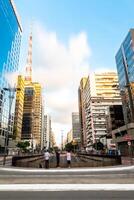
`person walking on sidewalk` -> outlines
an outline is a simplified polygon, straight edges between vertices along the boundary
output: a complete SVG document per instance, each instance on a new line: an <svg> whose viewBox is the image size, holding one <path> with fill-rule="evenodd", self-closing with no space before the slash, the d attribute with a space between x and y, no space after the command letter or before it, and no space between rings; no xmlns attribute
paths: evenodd
<svg viewBox="0 0 134 200"><path fill-rule="evenodd" d="M44 154L45 164L45 168L48 169L49 167L49 161L50 155L47 149L46 152Z"/></svg>
<svg viewBox="0 0 134 200"><path fill-rule="evenodd" d="M71 154L70 150L68 150L66 155L68 168L70 168L71 164Z"/></svg>

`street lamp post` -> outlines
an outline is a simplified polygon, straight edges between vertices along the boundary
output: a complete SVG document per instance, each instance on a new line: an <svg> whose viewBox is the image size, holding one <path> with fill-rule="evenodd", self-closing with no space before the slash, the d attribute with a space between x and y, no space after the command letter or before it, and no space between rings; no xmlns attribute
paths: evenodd
<svg viewBox="0 0 134 200"><path fill-rule="evenodd" d="M61 130L61 151L63 151L63 130Z"/></svg>
<svg viewBox="0 0 134 200"><path fill-rule="evenodd" d="M10 88L4 88L2 89L9 92L9 97L8 95L9 99L9 108L8 121L7 130L5 136L4 152L3 165L5 165L6 161L6 157L8 154L8 146L9 136L10 128L11 114L12 105L14 97L15 92L18 90L20 90L20 88L12 88L8 87Z"/></svg>

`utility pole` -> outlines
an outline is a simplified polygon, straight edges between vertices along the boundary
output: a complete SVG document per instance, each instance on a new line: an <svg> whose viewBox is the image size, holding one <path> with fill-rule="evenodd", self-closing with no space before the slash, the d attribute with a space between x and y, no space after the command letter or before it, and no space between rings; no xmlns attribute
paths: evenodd
<svg viewBox="0 0 134 200"><path fill-rule="evenodd" d="M61 130L61 152L63 149L63 130Z"/></svg>

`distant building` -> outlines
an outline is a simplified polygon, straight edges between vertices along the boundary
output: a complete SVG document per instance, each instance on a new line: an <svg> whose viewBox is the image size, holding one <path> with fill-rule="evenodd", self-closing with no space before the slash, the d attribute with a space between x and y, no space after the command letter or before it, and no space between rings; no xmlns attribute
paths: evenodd
<svg viewBox="0 0 134 200"><path fill-rule="evenodd" d="M43 151L44 147L44 105L42 101L42 105L41 109L42 111L41 116L42 114L41 121L41 148Z"/></svg>
<svg viewBox="0 0 134 200"><path fill-rule="evenodd" d="M72 115L72 138L79 142L80 142L80 126L79 117L79 113L77 112L73 112Z"/></svg>
<svg viewBox="0 0 134 200"><path fill-rule="evenodd" d="M67 134L67 143L71 143L73 141L72 130L70 130Z"/></svg>
<svg viewBox="0 0 134 200"><path fill-rule="evenodd" d="M43 125L44 123L43 131L44 129L43 133L44 137L43 138L43 144L44 148L49 149L50 148L50 144L51 132L51 117L48 115L44 115L44 121Z"/></svg>
<svg viewBox="0 0 134 200"><path fill-rule="evenodd" d="M80 85L78 91L79 108L79 115L80 129L80 133L81 145L84 147L88 146L87 145L86 127L86 117L85 115L86 105L84 101L85 92L89 93L90 95L90 92L86 90L85 91L85 86L87 83L88 78L84 77L83 77L80 82Z"/></svg>
<svg viewBox="0 0 134 200"><path fill-rule="evenodd" d="M50 148L54 148L56 145L55 135L53 131L51 129L50 140Z"/></svg>
<svg viewBox="0 0 134 200"><path fill-rule="evenodd" d="M8 129L9 141L8 147L13 147L15 146L13 142L12 141L13 130L14 114L14 100L12 103L11 114L9 117L9 91L5 91L4 88L8 88L9 89L15 85L11 86L11 80L12 82L14 76L13 75L18 71L19 61L20 50L21 40L22 29L20 21L14 4L13 1L5 0L0 0L0 148L4 149L5 141L5 136L7 132Z"/></svg>

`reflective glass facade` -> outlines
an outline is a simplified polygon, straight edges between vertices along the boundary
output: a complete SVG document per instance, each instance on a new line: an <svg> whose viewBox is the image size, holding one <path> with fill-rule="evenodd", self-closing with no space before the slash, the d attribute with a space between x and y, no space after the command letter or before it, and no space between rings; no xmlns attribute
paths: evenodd
<svg viewBox="0 0 134 200"><path fill-rule="evenodd" d="M134 29L131 29L127 35L120 48L116 55L116 63L119 79L119 84L121 89L124 89L125 84L126 85L125 70L124 67L125 69L123 58L124 60L123 56L123 52L124 50L124 55L127 62L127 67L129 82L133 82L134 80Z"/></svg>
<svg viewBox="0 0 134 200"><path fill-rule="evenodd" d="M22 30L21 27L14 4L12 0L0 0L0 145L3 146L4 144L4 137L6 133L8 126L8 119L10 119L10 132L12 132L13 128L13 123L14 105L12 105L12 109L10 117L9 114L9 98L10 92L8 91L3 90L4 87L8 88L12 87L10 81L14 78L13 74L17 72L18 71L19 59L20 50L21 38L21 34Z"/></svg>
<svg viewBox="0 0 134 200"><path fill-rule="evenodd" d="M131 85L134 80L134 29L130 29L130 30L127 35L125 39L121 45L120 48L117 53L115 59L116 57L116 64L118 73L120 90L121 91L122 99L123 104L124 118L126 122L130 122L131 121L130 110L132 110L130 104L130 100L128 97L128 84L130 84ZM132 97L134 101L134 98L133 89L131 89L131 90ZM128 77L128 82L127 80Z"/></svg>

